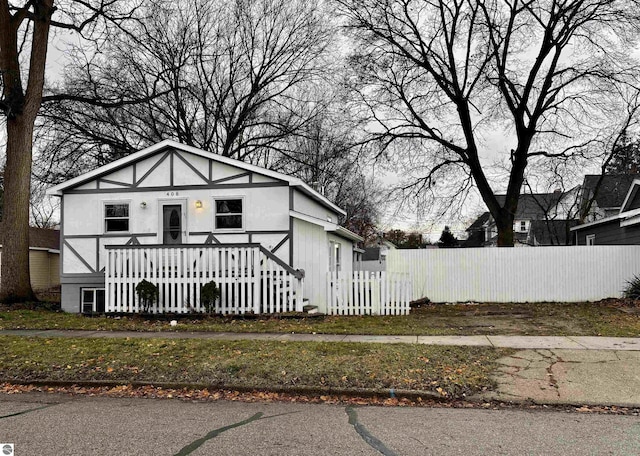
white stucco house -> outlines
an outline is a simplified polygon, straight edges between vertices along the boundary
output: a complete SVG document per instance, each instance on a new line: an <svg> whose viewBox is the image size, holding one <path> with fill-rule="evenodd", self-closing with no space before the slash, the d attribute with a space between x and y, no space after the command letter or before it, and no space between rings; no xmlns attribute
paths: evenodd
<svg viewBox="0 0 640 456"><path fill-rule="evenodd" d="M62 309L71 312L137 312L141 304L135 295L135 287L143 278L159 286L159 296L151 312L183 312L204 310L200 295L202 285L210 281L216 282L222 293L214 311L225 313L301 311L304 303L323 311L326 305L327 271L352 270L354 244L363 238L337 224L344 211L299 179L172 141L166 140L51 188L47 193L61 198L61 267Z"/></svg>

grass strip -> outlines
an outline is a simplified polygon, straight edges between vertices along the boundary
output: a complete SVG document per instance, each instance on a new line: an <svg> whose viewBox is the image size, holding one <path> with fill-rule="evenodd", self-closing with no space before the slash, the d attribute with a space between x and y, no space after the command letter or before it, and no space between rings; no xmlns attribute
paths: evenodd
<svg viewBox="0 0 640 456"><path fill-rule="evenodd" d="M388 344L264 341L220 341L196 339L173 340L42 338L0 337L0 377L7 380L24 381L86 381L97 380L131 382L171 382L207 384L221 388L230 385L261 389L276 387L397 389L431 391L448 398L456 398L495 387L489 375L495 366L494 361L512 351L482 347L459 347Z"/></svg>
<svg viewBox="0 0 640 456"><path fill-rule="evenodd" d="M207 317L199 319L179 318L177 326L170 326L167 319L149 319L136 315L118 318L108 317L87 317L82 315L42 310L9 310L0 312L0 329L46 329L164 331L262 332L285 333L421 335L469 335L610 336L635 337L640 336L640 308L637 313L620 311L638 309L620 305L616 300L596 303L558 303L433 305L415 309L408 316L339 316L286 318L262 317Z"/></svg>

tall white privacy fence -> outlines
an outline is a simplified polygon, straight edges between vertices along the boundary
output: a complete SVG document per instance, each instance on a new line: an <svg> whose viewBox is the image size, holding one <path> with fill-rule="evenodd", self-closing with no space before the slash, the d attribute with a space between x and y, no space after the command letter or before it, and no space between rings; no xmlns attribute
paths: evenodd
<svg viewBox="0 0 640 456"><path fill-rule="evenodd" d="M409 303L411 299L411 283L407 274L391 274L384 272L349 271L347 272L328 272L327 277L327 313L341 315L407 315L409 311Z"/></svg>
<svg viewBox="0 0 640 456"><path fill-rule="evenodd" d="M213 280L221 291L212 312L225 314L298 312L302 311L303 281L302 275L288 266L259 244L243 244L239 245L125 246L108 246L105 273L106 312L139 312L142 304L135 291L136 285L144 279L158 286L159 295L157 301L149 311L156 313L170 312L174 313L201 312L206 309L201 299L202 286Z"/></svg>
<svg viewBox="0 0 640 456"><path fill-rule="evenodd" d="M565 247L447 249L391 250L387 257L387 270L391 273L408 273L413 285L412 299L426 297L435 302L459 302L472 301L495 302L561 302L592 301L612 297L619 297L627 282L640 272L640 246L569 246Z"/></svg>

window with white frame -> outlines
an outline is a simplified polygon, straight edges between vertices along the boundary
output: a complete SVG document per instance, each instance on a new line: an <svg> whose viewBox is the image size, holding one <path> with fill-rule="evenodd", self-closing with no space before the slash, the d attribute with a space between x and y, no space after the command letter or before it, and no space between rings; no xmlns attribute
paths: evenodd
<svg viewBox="0 0 640 456"><path fill-rule="evenodd" d="M332 272L341 272L341 244L334 241L329 241L329 270Z"/></svg>
<svg viewBox="0 0 640 456"><path fill-rule="evenodd" d="M81 288L81 313L105 313L105 290L102 288Z"/></svg>
<svg viewBox="0 0 640 456"><path fill-rule="evenodd" d="M130 219L129 203L104 203L104 233L115 232L128 232L130 225Z"/></svg>
<svg viewBox="0 0 640 456"><path fill-rule="evenodd" d="M243 229L243 198L229 198L227 199L215 199L215 230L236 229Z"/></svg>
<svg viewBox="0 0 640 456"><path fill-rule="evenodd" d="M524 221L520 221L520 225L519 228L520 232L526 232L527 230L527 228L526 221L522 220Z"/></svg>
<svg viewBox="0 0 640 456"><path fill-rule="evenodd" d="M592 246L596 245L595 242L595 234L591 234L586 236L586 245L588 246Z"/></svg>

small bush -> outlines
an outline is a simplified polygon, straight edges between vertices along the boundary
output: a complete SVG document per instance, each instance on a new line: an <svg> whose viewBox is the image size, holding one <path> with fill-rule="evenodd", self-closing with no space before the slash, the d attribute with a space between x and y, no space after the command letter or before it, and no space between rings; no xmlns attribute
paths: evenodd
<svg viewBox="0 0 640 456"><path fill-rule="evenodd" d="M216 300L220 297L220 290L217 285L214 281L210 281L204 285L201 290L200 301L204 307L207 313L212 313L215 308L215 304Z"/></svg>
<svg viewBox="0 0 640 456"><path fill-rule="evenodd" d="M142 304L141 311L143 313L147 313L150 309L153 304L157 301L159 292L157 286L148 281L144 279L136 285L136 292Z"/></svg>
<svg viewBox="0 0 640 456"><path fill-rule="evenodd" d="M640 276L634 276L634 278L628 281L627 280L627 285L623 293L625 298L629 299L638 300L640 299Z"/></svg>

